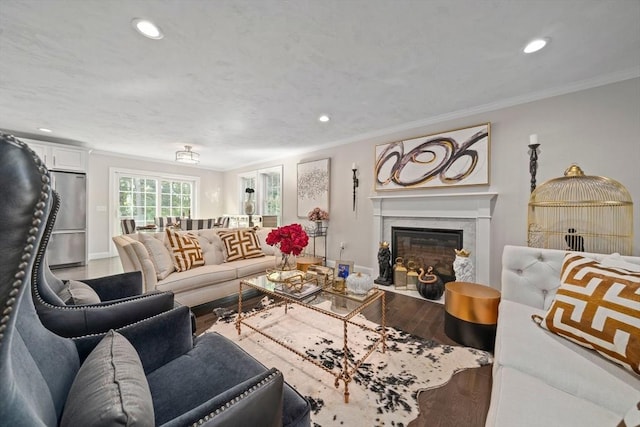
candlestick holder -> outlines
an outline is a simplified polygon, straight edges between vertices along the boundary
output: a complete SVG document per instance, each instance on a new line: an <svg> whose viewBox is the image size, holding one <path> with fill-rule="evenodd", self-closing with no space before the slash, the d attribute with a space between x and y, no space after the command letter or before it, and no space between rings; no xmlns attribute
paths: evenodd
<svg viewBox="0 0 640 427"><path fill-rule="evenodd" d="M530 184L530 192L534 191L536 187L536 178L538 162L538 156L539 152L538 148L540 144L537 143L528 145L530 158L529 165L529 169L531 177Z"/></svg>
<svg viewBox="0 0 640 427"><path fill-rule="evenodd" d="M355 213L356 207L356 189L358 188L359 184L359 180L357 177L357 168L353 168L352 170L353 174L353 210Z"/></svg>

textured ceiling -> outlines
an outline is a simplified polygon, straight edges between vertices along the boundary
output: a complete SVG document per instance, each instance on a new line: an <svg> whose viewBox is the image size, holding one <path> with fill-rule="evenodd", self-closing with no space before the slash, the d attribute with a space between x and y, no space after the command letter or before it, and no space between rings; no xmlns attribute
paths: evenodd
<svg viewBox="0 0 640 427"><path fill-rule="evenodd" d="M176 150L189 143L201 156L201 166L220 170L345 142L394 129L402 129L458 113L501 105L640 75L640 1L564 0L553 1L403 0L260 0L248 1L226 0L0 0L0 128L28 134L43 126L54 130L52 137L73 141L94 149L171 161ZM159 41L143 38L134 31L130 21L137 16L151 19L160 26L166 37ZM551 37L551 43L543 51L525 56L520 50L534 37ZM316 119L325 112L333 118L328 124Z"/></svg>

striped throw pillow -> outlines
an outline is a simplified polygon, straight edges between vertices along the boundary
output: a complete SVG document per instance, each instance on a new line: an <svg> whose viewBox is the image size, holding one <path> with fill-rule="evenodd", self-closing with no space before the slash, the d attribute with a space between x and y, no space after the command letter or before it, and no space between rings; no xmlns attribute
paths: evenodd
<svg viewBox="0 0 640 427"><path fill-rule="evenodd" d="M199 244L196 236L190 233L180 234L175 231L167 229L166 232L169 244L171 248L173 264L178 272L185 271L195 267L202 266L204 265L204 260L201 248Z"/></svg>
<svg viewBox="0 0 640 427"><path fill-rule="evenodd" d="M570 253L565 256L561 272L561 285L551 306L544 318L533 315L534 320L541 326L578 344L596 351L605 357L640 375L640 273L630 271L617 267L606 267L594 260L574 253Z"/></svg>
<svg viewBox="0 0 640 427"><path fill-rule="evenodd" d="M262 250L257 236L254 229L241 229L228 232L222 232L218 234L222 241L227 254L226 261L228 262L236 260L261 257L265 255Z"/></svg>

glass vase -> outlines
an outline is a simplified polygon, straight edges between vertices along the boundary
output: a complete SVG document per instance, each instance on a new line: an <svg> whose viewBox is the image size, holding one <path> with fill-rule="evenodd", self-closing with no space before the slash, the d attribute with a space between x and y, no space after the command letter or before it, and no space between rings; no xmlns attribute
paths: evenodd
<svg viewBox="0 0 640 427"><path fill-rule="evenodd" d="M282 255L276 258L276 270L285 271L295 270L297 265L295 256L291 254L280 254Z"/></svg>
<svg viewBox="0 0 640 427"><path fill-rule="evenodd" d="M253 215L255 211L255 207L252 196L252 193L247 193L247 198L244 204L244 211L246 215Z"/></svg>

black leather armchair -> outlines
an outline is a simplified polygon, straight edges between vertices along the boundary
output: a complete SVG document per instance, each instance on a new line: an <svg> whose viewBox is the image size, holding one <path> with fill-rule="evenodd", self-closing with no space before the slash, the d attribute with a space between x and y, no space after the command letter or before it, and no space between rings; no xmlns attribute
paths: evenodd
<svg viewBox="0 0 640 427"><path fill-rule="evenodd" d="M115 416L121 424L179 426L192 424L203 425L308 426L310 406L300 395L284 383L280 372L266 368L230 341L215 333L205 334L193 339L188 307L178 307L113 331L70 339L54 334L43 326L35 310L30 289L36 253L41 244L51 200L48 172L38 157L24 144L9 136L0 134L0 219L0 319L0 419L3 425L20 426L57 426L63 421L76 425L90 425L97 422L95 404L100 406L100 416ZM103 370L93 368L97 363L115 373L122 372L135 377L139 393L118 392L127 385L124 379L116 384L112 376L97 378ZM83 422L77 421L78 412L86 412L90 418ZM111 393L101 392L100 387L110 387ZM102 425L116 425L106 420L101 418ZM132 408L132 413L121 409Z"/></svg>
<svg viewBox="0 0 640 427"><path fill-rule="evenodd" d="M36 251L32 279L33 300L43 325L56 334L66 337L76 337L95 333L100 334L164 312L174 307L174 297L172 292L153 291L142 295L142 272L132 272L81 281L95 291L100 300L90 304L68 305L59 296L67 284L55 276L48 266L46 254L47 246L54 227L60 204L59 195L52 190L50 207L41 243Z"/></svg>

